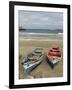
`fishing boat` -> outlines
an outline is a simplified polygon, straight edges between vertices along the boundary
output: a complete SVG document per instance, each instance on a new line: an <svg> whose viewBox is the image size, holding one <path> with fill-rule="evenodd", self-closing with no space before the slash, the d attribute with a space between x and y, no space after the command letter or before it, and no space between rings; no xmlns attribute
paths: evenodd
<svg viewBox="0 0 72 90"><path fill-rule="evenodd" d="M37 66L42 62L43 58L42 51L44 49L38 48L36 48L36 49L25 57L22 64L24 68L24 69L26 72L30 72Z"/></svg>
<svg viewBox="0 0 72 90"><path fill-rule="evenodd" d="M53 69L54 68L56 64L60 61L61 61L62 58L61 53L59 47L52 47L54 48L50 48L48 51L47 56L47 61L50 65Z"/></svg>

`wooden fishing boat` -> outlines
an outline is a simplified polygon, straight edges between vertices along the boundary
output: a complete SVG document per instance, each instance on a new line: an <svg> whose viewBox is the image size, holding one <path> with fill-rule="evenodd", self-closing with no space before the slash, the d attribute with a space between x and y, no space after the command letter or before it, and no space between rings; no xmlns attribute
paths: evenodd
<svg viewBox="0 0 72 90"><path fill-rule="evenodd" d="M50 67L54 68L56 64L60 61L61 61L62 58L61 53L59 47L52 47L54 48L50 48L48 51L47 56L47 62L52 66Z"/></svg>
<svg viewBox="0 0 72 90"><path fill-rule="evenodd" d="M25 57L22 63L23 66L25 71L28 72L30 72L37 66L41 63L43 59L41 58L43 58L42 53L42 51L43 49L38 48L36 49Z"/></svg>

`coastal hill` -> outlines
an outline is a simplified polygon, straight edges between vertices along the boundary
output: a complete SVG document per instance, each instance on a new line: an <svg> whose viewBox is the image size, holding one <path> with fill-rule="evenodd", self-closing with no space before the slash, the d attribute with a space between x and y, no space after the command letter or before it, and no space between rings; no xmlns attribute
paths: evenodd
<svg viewBox="0 0 72 90"><path fill-rule="evenodd" d="M19 31L26 31L26 29L21 27L19 27Z"/></svg>

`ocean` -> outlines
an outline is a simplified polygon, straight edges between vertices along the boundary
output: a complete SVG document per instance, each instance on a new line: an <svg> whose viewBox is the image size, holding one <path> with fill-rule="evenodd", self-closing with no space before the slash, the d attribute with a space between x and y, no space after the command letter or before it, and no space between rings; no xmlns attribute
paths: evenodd
<svg viewBox="0 0 72 90"><path fill-rule="evenodd" d="M44 41L49 40L62 40L63 38L63 30L59 29L55 30L51 30L43 29L45 30L41 29L29 29L25 30L19 31L19 36L20 40L46 40Z"/></svg>

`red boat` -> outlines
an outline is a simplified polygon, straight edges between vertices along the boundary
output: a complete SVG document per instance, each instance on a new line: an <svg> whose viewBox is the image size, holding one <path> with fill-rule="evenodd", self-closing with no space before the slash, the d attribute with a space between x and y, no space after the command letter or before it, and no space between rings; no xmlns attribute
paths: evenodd
<svg viewBox="0 0 72 90"><path fill-rule="evenodd" d="M48 51L47 56L47 60L54 69L54 67L59 61L61 61L61 56L62 58L61 53L59 47L53 47L55 48L50 48Z"/></svg>

